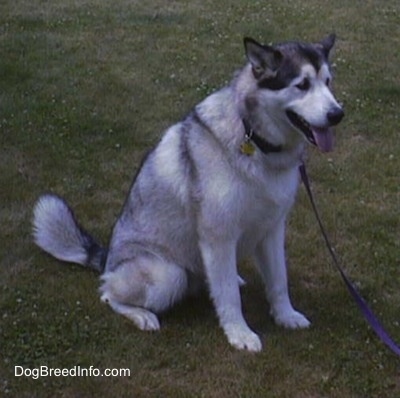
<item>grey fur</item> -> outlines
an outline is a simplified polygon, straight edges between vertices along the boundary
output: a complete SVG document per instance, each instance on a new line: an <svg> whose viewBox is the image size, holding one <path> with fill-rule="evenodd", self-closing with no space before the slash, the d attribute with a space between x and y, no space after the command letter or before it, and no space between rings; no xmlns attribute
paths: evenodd
<svg viewBox="0 0 400 398"><path fill-rule="evenodd" d="M245 40L246 54L249 62L228 85L205 99L182 121L168 129L161 140L144 161L135 179L121 213L113 229L102 279L101 299L117 312L131 319L142 330L157 330L160 326L156 314L167 309L187 294L207 284L221 325L230 343L237 348L258 352L261 348L260 338L247 326L241 311L237 264L242 258L253 257L266 286L266 292L275 322L288 328L307 328L310 322L292 307L289 297L284 250L285 220L294 201L298 185L298 168L307 140L317 145L324 151L332 150L333 141L328 112L336 111L335 124L344 116L326 82L331 79L328 56L335 40L330 37L317 44L287 43L265 47L250 39ZM89 257L87 241L88 236L77 223L63 200L44 196L39 201L34 215L35 241L41 248L62 260L86 263ZM263 140L282 151L266 154L245 140L244 119Z"/></svg>

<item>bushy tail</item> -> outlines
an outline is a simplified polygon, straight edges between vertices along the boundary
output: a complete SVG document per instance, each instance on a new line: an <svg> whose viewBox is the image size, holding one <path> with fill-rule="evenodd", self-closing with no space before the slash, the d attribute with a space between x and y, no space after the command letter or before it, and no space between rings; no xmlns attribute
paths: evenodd
<svg viewBox="0 0 400 398"><path fill-rule="evenodd" d="M80 226L76 219L72 210L63 199L56 195L51 194L47 194L40 197L36 203L34 208L33 227L33 235L35 243L42 249L56 258L63 261L80 264L101 272L103 271L106 253L106 249L102 247Z"/></svg>

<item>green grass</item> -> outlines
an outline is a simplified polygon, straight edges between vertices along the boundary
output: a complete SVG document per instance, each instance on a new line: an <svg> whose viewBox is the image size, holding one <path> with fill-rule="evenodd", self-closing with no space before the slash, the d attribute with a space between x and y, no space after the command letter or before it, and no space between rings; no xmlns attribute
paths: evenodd
<svg viewBox="0 0 400 398"><path fill-rule="evenodd" d="M399 190L400 156L398 103L400 96L400 5L397 0L343 1L213 1L53 0L3 0L0 5L0 318L0 396L19 397L163 396L168 397L400 397L399 363L367 327L330 263L303 189L290 219L287 245L293 302L314 321L311 330L291 332L276 327L270 319L260 280L249 263L242 264L242 272L249 284L243 289L243 308L250 325L263 337L264 351L256 356L229 348L207 297L186 301L162 317L162 332L145 335L99 302L97 276L76 266L63 265L38 250L31 242L30 229L31 209L36 198L45 191L56 191L70 201L83 224L105 243L144 152L158 140L164 128L179 119L207 94L224 84L244 61L242 37L248 35L265 42L293 39L316 40L333 31L339 35L334 57L337 97L344 102L347 117L338 130L337 149L327 157L310 149L309 170L321 212L339 255L352 279L394 336L400 342L399 310L400 306L400 195ZM43 365L57 367L129 368L132 376L113 378L41 378L37 380L13 376L16 365L32 368Z"/></svg>

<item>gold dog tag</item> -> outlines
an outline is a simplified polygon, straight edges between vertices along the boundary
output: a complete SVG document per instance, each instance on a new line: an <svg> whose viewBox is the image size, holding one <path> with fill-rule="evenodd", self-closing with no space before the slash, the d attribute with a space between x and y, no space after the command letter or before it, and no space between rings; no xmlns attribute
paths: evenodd
<svg viewBox="0 0 400 398"><path fill-rule="evenodd" d="M241 152L246 155L249 156L253 155L255 151L255 147L253 145L249 140L246 140L241 144L240 148Z"/></svg>

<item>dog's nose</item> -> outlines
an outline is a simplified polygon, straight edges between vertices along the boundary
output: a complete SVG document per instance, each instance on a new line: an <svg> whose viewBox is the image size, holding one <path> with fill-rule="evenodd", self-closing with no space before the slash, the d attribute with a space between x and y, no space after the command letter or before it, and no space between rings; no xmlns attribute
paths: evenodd
<svg viewBox="0 0 400 398"><path fill-rule="evenodd" d="M334 108L328 112L327 117L329 124L332 126L339 124L342 119L343 119L344 115L342 108L338 107L336 107Z"/></svg>

